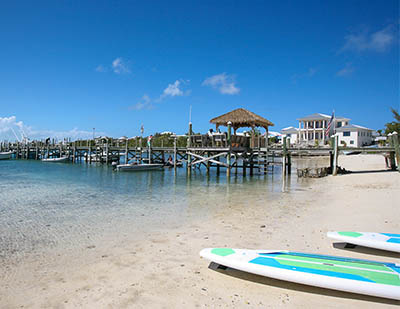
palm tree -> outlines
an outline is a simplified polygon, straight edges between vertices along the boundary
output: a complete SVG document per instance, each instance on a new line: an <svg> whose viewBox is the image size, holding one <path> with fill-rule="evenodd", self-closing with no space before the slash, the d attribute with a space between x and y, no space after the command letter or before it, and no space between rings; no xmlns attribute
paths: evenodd
<svg viewBox="0 0 400 309"><path fill-rule="evenodd" d="M399 133L400 133L400 115L398 111L397 111L393 108L391 108L391 110L395 119L395 121L391 122L386 124L385 134L387 134L391 133L395 131Z"/></svg>

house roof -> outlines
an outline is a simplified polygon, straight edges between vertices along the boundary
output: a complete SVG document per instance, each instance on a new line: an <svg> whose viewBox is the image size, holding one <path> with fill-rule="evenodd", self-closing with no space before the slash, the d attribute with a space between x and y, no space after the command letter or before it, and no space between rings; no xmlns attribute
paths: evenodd
<svg viewBox="0 0 400 309"><path fill-rule="evenodd" d="M222 115L214 118L210 120L210 123L216 124L218 126L220 125L227 126L228 122L232 122L232 127L235 129L242 127L263 127L267 129L269 125L270 126L275 126L272 122L258 115L243 108L239 108L232 111Z"/></svg>
<svg viewBox="0 0 400 309"><path fill-rule="evenodd" d="M281 129L281 131L279 131L283 134L297 133L298 131L298 129L292 126L289 127Z"/></svg>
<svg viewBox="0 0 400 309"><path fill-rule="evenodd" d="M328 120L332 117L329 115L328 115L320 113L316 113L300 118L296 119L302 121L320 120ZM335 116L335 119L337 120L344 121L349 120L351 119L339 116Z"/></svg>
<svg viewBox="0 0 400 309"><path fill-rule="evenodd" d="M349 125L343 126L339 128L336 128L336 131L342 132L343 131L355 131L362 130L373 131L373 129L371 129L361 126L353 124Z"/></svg>

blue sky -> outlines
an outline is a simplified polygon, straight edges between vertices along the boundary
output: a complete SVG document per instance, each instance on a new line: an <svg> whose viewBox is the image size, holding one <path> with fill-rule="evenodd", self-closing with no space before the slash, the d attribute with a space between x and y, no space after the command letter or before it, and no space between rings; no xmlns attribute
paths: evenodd
<svg viewBox="0 0 400 309"><path fill-rule="evenodd" d="M399 12L398 1L348 1L7 1L0 2L0 138L12 138L10 127L22 127L29 137L62 136L80 137L91 136L93 126L97 132L117 137L122 135L133 136L139 134L142 122L147 134L168 130L183 133L187 130L190 104L194 131L205 131L211 127L209 119L239 107L243 107L263 116L275 123L274 132L284 127L298 125L297 118L317 112L330 114L334 108L337 114L351 118L353 123L377 129L383 128L386 122L392 121L390 107L399 108Z"/></svg>

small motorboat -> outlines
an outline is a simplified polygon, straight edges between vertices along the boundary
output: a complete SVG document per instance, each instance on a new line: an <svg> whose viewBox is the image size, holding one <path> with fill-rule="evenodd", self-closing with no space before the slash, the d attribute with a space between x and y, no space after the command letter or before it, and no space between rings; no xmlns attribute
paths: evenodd
<svg viewBox="0 0 400 309"><path fill-rule="evenodd" d="M149 164L141 164L131 163L129 164L125 164L117 165L116 168L119 171L143 171L160 170L163 168L163 164L155 164L157 163Z"/></svg>
<svg viewBox="0 0 400 309"><path fill-rule="evenodd" d="M14 152L11 151L7 152L0 152L0 160L4 160L11 159L11 157L13 153Z"/></svg>
<svg viewBox="0 0 400 309"><path fill-rule="evenodd" d="M67 162L69 161L69 157L67 156L61 156L63 157L53 158L47 158L40 160L43 162L51 162L58 163Z"/></svg>
<svg viewBox="0 0 400 309"><path fill-rule="evenodd" d="M174 166L174 162L172 161L167 161L164 166L164 167L173 168ZM183 162L181 161L177 161L176 163L176 167L183 167Z"/></svg>

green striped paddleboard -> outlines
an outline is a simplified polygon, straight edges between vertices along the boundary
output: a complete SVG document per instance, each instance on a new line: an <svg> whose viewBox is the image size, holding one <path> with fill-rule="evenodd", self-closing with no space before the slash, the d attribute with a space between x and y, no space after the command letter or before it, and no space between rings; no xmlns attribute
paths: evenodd
<svg viewBox="0 0 400 309"><path fill-rule="evenodd" d="M386 263L341 257L285 251L254 250L223 248L208 248L203 250L199 253L202 257L218 264L251 273L273 278L309 285L331 289L374 296L400 300L400 264Z"/></svg>

